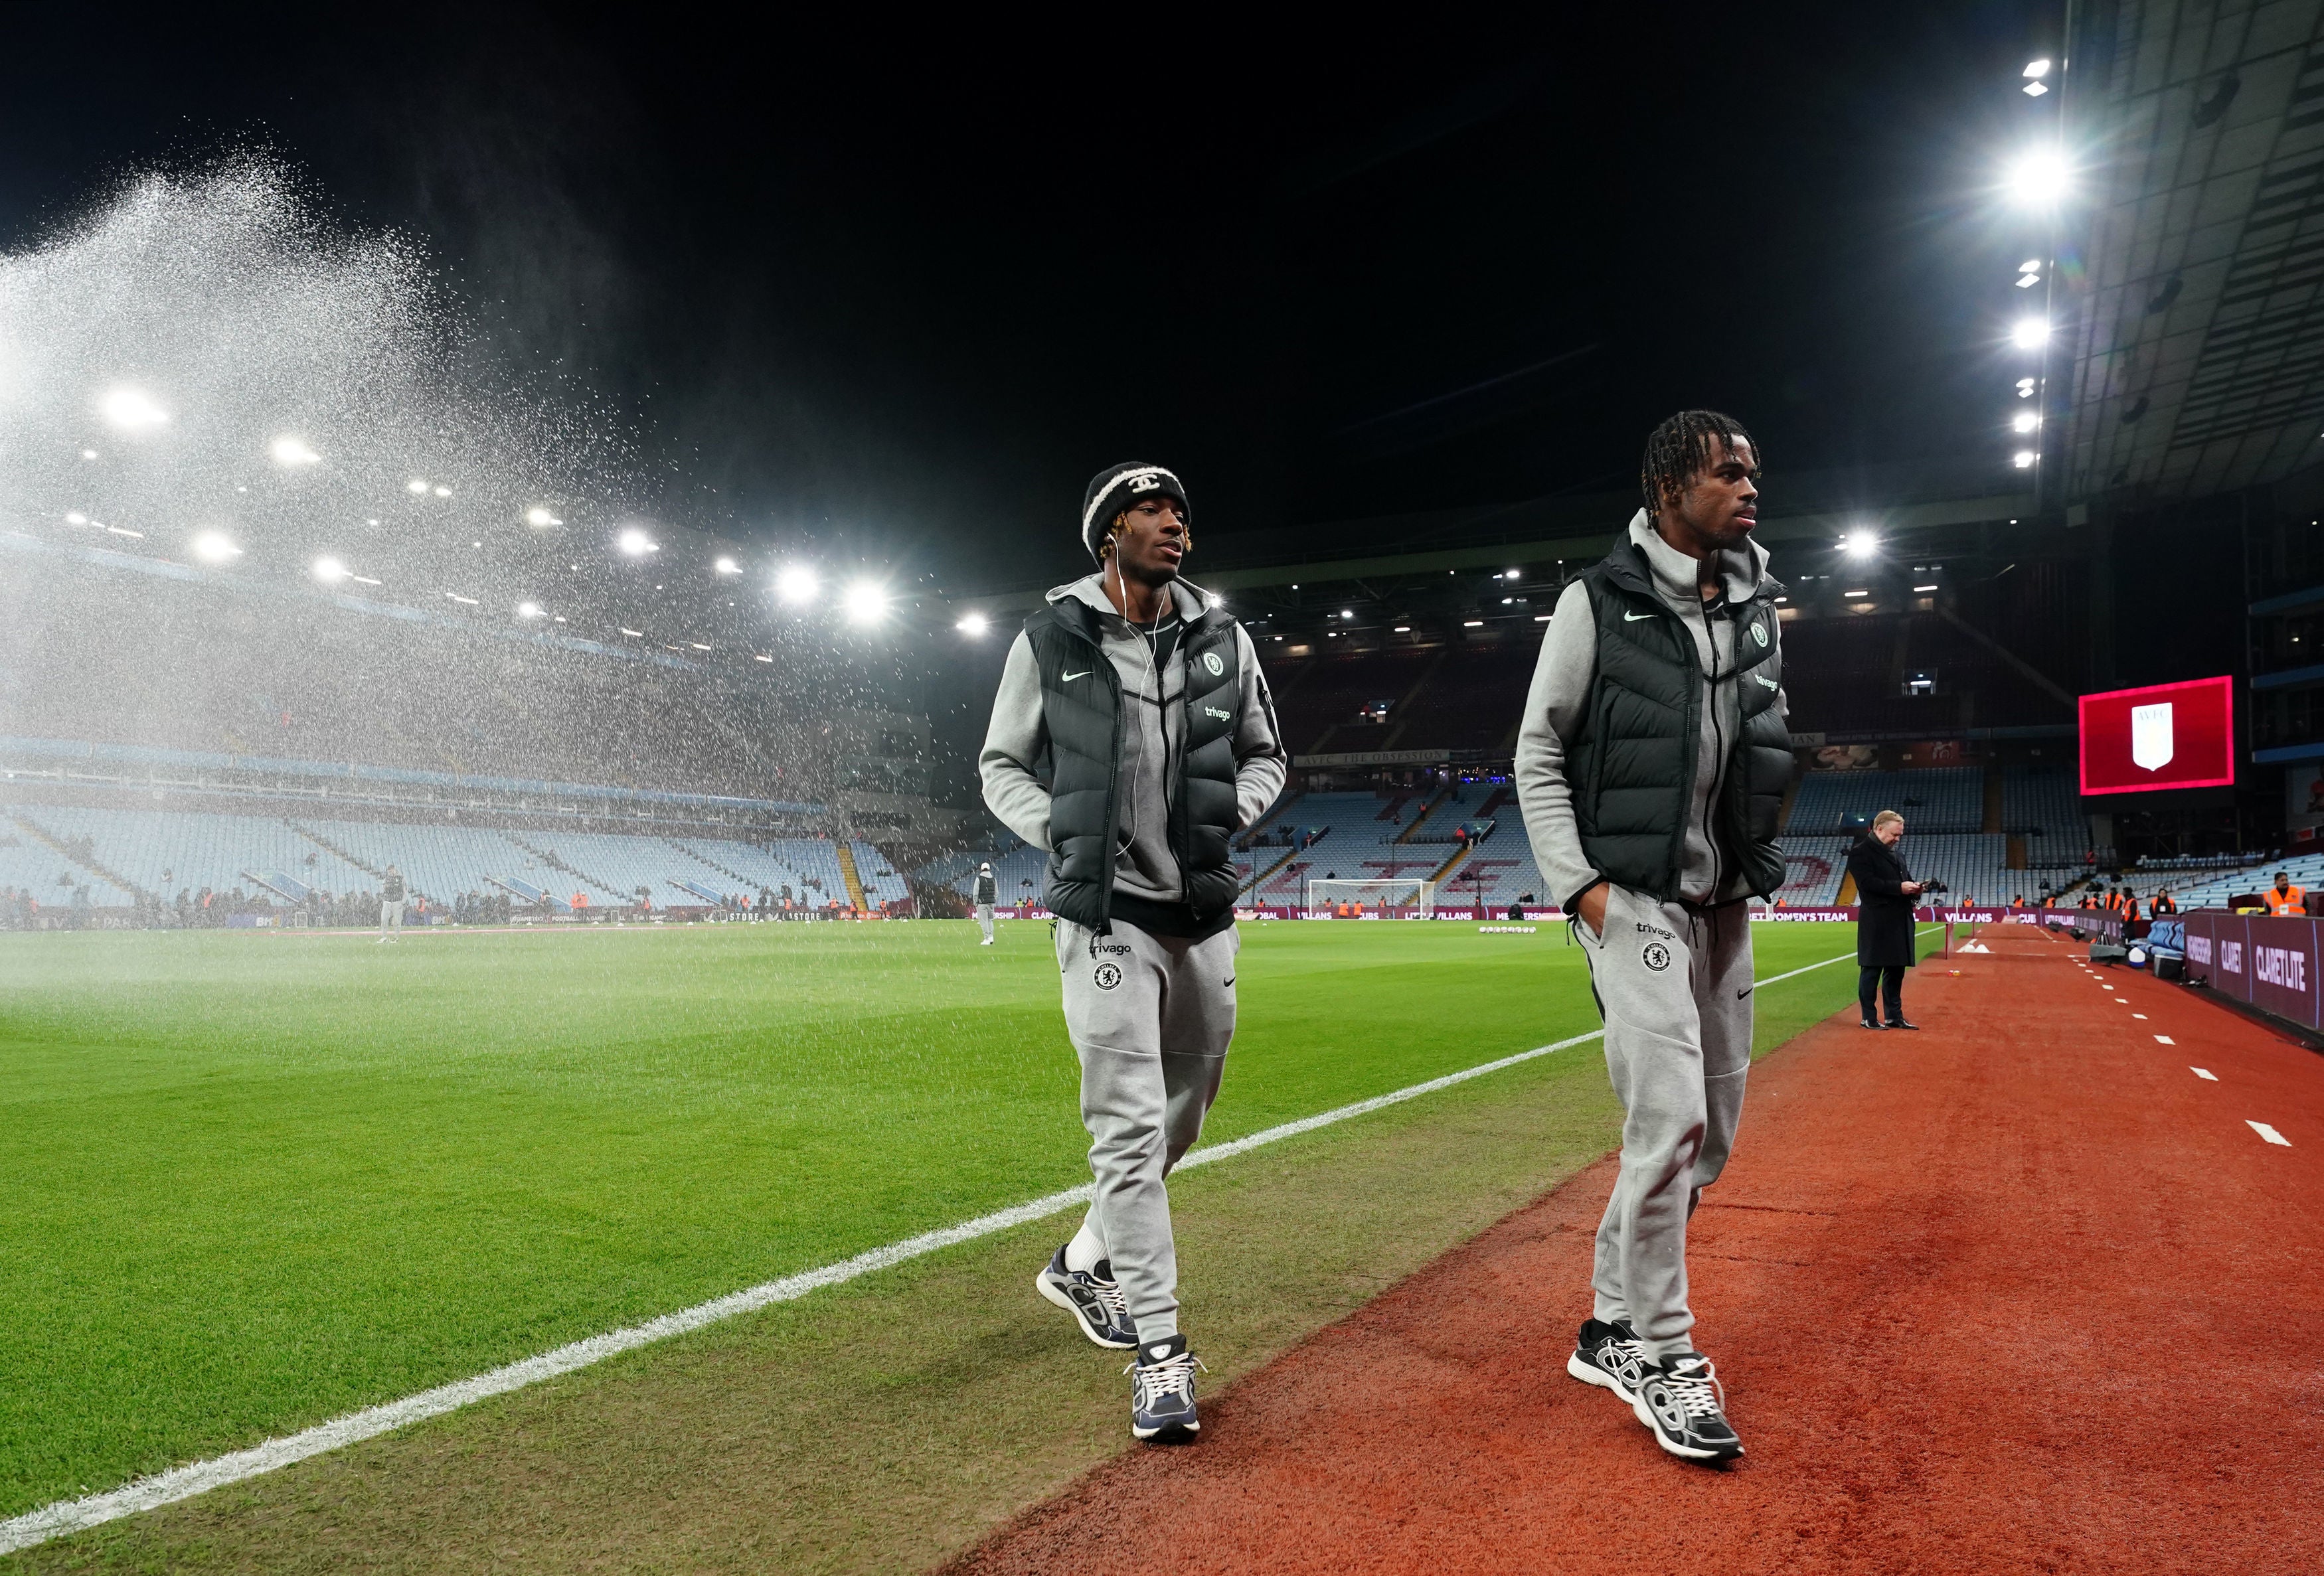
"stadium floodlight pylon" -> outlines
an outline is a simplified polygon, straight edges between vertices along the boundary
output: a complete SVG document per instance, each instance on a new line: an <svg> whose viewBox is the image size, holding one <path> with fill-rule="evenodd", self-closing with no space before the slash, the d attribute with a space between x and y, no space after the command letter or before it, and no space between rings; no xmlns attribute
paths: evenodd
<svg viewBox="0 0 2324 1576"><path fill-rule="evenodd" d="M1351 910L1360 904L1363 917L1434 917L1437 883L1422 878L1351 880L1321 879L1308 881L1305 909L1308 918L1336 917L1343 907Z"/></svg>

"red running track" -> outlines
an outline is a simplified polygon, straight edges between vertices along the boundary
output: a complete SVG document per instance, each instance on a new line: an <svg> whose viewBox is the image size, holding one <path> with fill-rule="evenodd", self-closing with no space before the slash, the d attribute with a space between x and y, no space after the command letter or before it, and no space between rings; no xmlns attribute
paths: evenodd
<svg viewBox="0 0 2324 1576"><path fill-rule="evenodd" d="M1748 1457L1722 1471L1667 1458L1617 1400L1563 1374L1612 1165L1604 1161L1211 1401L1198 1446L1130 1452L1000 1531L957 1563L963 1571L1197 1571L2178 1572L2324 1572L2324 1058L2184 990L2118 969L2088 972L2080 949L2015 926L1985 931L1993 951L1923 965L1907 987L1923 1034L1867 1034L1844 1014L1759 1064L1733 1163L1696 1216L1691 1250L1699 1343L1717 1359ZM2248 1121L2268 1122L2290 1145L2267 1144Z"/></svg>

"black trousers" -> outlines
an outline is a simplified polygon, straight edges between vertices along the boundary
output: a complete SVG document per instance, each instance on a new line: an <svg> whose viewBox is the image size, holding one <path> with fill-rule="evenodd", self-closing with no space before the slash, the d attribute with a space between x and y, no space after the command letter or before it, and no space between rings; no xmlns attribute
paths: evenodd
<svg viewBox="0 0 2324 1576"><path fill-rule="evenodd" d="M1901 1002L1901 987L1905 970L1903 966L1876 967L1860 967L1858 994L1863 1015L1867 1018L1875 1018L1875 995L1877 987L1882 998L1888 1021L1901 1021L1904 1016Z"/></svg>

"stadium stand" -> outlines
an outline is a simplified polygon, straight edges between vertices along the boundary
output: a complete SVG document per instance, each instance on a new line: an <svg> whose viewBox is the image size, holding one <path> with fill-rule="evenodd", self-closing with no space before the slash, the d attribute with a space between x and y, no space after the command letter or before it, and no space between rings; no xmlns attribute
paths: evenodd
<svg viewBox="0 0 2324 1576"><path fill-rule="evenodd" d="M571 830L491 829L439 824L104 807L45 804L9 805L0 824L0 885L32 890L45 905L85 883L96 907L129 907L136 895L96 872L102 868L167 905L177 892L272 889L283 900L299 900L308 888L333 895L375 890L388 864L399 866L414 895L446 909L465 894L540 891L561 907L580 892L590 908L629 905L642 887L655 908L690 908L786 892L817 908L848 898L835 844L825 839L788 839L761 844L732 839L678 839ZM869 904L908 899L908 889L890 857L871 843L851 843ZM42 834L77 850L69 858L42 840Z"/></svg>
<svg viewBox="0 0 2324 1576"><path fill-rule="evenodd" d="M1872 816L1883 809L1894 809L1905 817L1910 834L1978 833L1983 827L1982 773L1969 768L1933 768L1895 771L1812 771L1803 776L1784 830L1801 835L1820 835L1868 825Z"/></svg>
<svg viewBox="0 0 2324 1576"><path fill-rule="evenodd" d="M2029 865L2038 869L2078 865L2093 844L2089 822L2081 808L2078 785L2072 773L2061 769L2005 768L2003 788L2003 831L2026 838Z"/></svg>
<svg viewBox="0 0 2324 1576"><path fill-rule="evenodd" d="M1777 839L1785 859L1785 884L1774 895L1790 908L1828 907L1836 902L1845 871L1846 857L1851 840L1841 836L1806 836L1785 835Z"/></svg>
<svg viewBox="0 0 2324 1576"><path fill-rule="evenodd" d="M2292 882L2311 892L2324 889L2324 853L2264 859L2224 875L2215 874L2179 886L2162 880L2155 887L2170 887L2175 902L2183 909L2226 908L2232 898L2257 893L2273 885L2275 871L2287 871ZM2135 871L2125 879L2144 900L2153 893Z"/></svg>

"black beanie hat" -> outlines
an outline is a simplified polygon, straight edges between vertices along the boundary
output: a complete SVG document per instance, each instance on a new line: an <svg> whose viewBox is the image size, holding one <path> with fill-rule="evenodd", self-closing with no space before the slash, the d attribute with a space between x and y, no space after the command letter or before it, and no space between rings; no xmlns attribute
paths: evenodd
<svg viewBox="0 0 2324 1576"><path fill-rule="evenodd" d="M1182 521L1191 528L1191 512L1184 487L1176 475L1164 466L1125 461L1104 469L1093 477L1086 489L1082 516L1082 532L1084 544L1093 559L1100 558L1100 547L1114 517L1154 494L1171 497L1178 503Z"/></svg>

